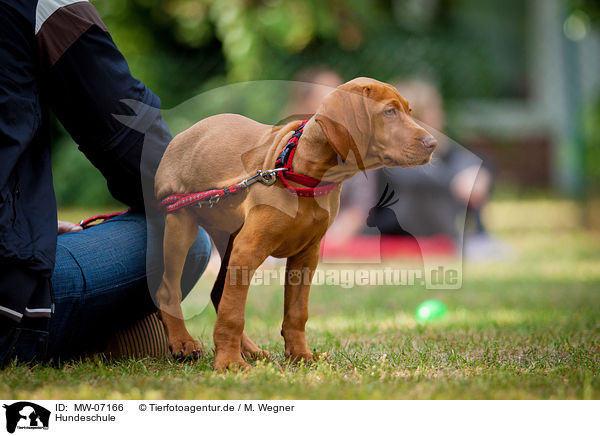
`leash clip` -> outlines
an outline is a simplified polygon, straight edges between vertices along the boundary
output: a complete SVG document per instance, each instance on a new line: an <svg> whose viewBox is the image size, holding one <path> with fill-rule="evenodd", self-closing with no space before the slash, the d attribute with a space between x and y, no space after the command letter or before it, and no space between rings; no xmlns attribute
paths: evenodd
<svg viewBox="0 0 600 436"><path fill-rule="evenodd" d="M257 170L257 174L244 180L236 186L243 186L244 188L248 188L255 183L259 182L267 186L271 186L276 182L277 178L276 173L281 171L285 171L290 170L287 168L275 168L277 169L261 170Z"/></svg>
<svg viewBox="0 0 600 436"><path fill-rule="evenodd" d="M276 169L271 169L263 171L257 169L257 173L258 181L267 186L271 186L276 182L277 178L276 172L288 171L288 168L274 168Z"/></svg>
<svg viewBox="0 0 600 436"><path fill-rule="evenodd" d="M276 181L276 174L273 173L272 170L260 171L262 170L257 170L258 181L263 184L267 186L273 185Z"/></svg>

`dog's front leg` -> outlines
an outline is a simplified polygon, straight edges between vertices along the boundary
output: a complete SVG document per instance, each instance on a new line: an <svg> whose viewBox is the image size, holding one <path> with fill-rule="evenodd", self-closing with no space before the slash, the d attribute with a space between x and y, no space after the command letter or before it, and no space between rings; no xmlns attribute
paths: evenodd
<svg viewBox="0 0 600 436"><path fill-rule="evenodd" d="M191 211L184 209L174 213L167 214L165 220L164 249L164 272L162 281L157 292L157 301L159 309L159 314L165 326L171 352L179 357L188 356L198 357L202 350L199 342L193 339L186 329L181 308L182 293L180 284L183 269L189 249L197 237L198 229L197 219Z"/></svg>
<svg viewBox="0 0 600 436"><path fill-rule="evenodd" d="M245 308L249 284L255 271L269 254L269 244L262 240L255 232L251 230L252 226L247 223L234 240L222 294L218 307L213 336L215 347L215 369L223 370L229 367L248 367L249 365L242 359L241 348L245 319Z"/></svg>
<svg viewBox="0 0 600 436"><path fill-rule="evenodd" d="M285 353L294 363L301 360L312 361L314 357L307 344L305 334L305 325L308 319L308 304L311 281L318 262L320 245L314 244L293 257L288 258L286 269L286 278L284 304L284 317L282 327L282 335L285 341Z"/></svg>
<svg viewBox="0 0 600 436"><path fill-rule="evenodd" d="M221 257L221 266L218 275L211 292L211 299L217 313L220 301L222 296L233 245L233 242L237 233L233 234L212 230L211 236L218 250ZM242 333L241 348L242 356L246 358L270 358L270 353L258 347L248 336L245 331Z"/></svg>

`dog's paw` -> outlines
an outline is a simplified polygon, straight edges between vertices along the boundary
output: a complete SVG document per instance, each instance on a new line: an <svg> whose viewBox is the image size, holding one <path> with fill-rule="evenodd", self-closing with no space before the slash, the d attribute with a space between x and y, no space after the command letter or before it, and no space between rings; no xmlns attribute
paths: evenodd
<svg viewBox="0 0 600 436"><path fill-rule="evenodd" d="M214 365L214 369L221 371L230 370L245 370L251 368L251 365L246 362L239 356L236 358L231 358L224 356L216 356Z"/></svg>
<svg viewBox="0 0 600 436"><path fill-rule="evenodd" d="M258 347L258 346L244 333L241 343L241 352L243 357L247 359L270 359L270 354L269 352Z"/></svg>
<svg viewBox="0 0 600 436"><path fill-rule="evenodd" d="M286 357L293 363L298 363L303 362L307 364L311 363L318 359L318 354L314 354L309 351L304 352L294 353L295 352L286 353Z"/></svg>
<svg viewBox="0 0 600 436"><path fill-rule="evenodd" d="M253 350L248 350L242 349L242 356L247 359L252 360L263 360L270 359L271 357L270 353L268 351L258 348L257 348Z"/></svg>
<svg viewBox="0 0 600 436"><path fill-rule="evenodd" d="M172 353L176 358L181 359L190 358L197 361L202 354L202 348L199 342L190 337L180 340L176 339L169 342L169 347Z"/></svg>

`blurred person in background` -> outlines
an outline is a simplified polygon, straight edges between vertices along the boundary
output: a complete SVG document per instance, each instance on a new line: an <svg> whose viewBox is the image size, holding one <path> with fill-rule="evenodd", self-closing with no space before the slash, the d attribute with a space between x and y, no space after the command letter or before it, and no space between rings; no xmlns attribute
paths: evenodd
<svg viewBox="0 0 600 436"><path fill-rule="evenodd" d="M438 148L430 165L422 167L381 169L385 179L396 191L399 201L395 209L398 221L415 236L432 236L438 234L447 235L453 239L457 247L461 247L463 243L461 239L464 233L464 254L471 259L481 259L500 256L504 250L504 246L489 236L482 218L482 212L489 199L493 185L493 174L489 164L440 133L445 129L446 119L442 97L437 88L430 83L418 80L400 81L395 85L401 94L410 102L413 117L437 132ZM465 228L460 220L466 210Z"/></svg>
<svg viewBox="0 0 600 436"><path fill-rule="evenodd" d="M366 179L363 172L344 182L341 195L341 205L345 205L336 219L334 226L328 231L332 244L342 245L349 239L363 229L370 206L369 202L376 196L375 172L369 172L370 178ZM290 100L286 113L295 114L291 116L298 119L307 119L316 112L325 96L338 86L343 83L343 79L335 70L322 66L314 66L301 71L292 79L296 82L292 87ZM341 229L338 235L336 229Z"/></svg>
<svg viewBox="0 0 600 436"><path fill-rule="evenodd" d="M464 244L466 256L476 259L504 256L505 246L489 236L482 219L482 211L489 198L493 182L492 172L487 165L481 166L479 158L451 141L439 132L444 129L446 120L442 97L435 87L427 82L412 80L397 83L396 86L402 96L409 102L414 118L433 130L438 142L438 147L430 164L422 167L400 168L385 168L358 174L344 184L339 215L327 234L327 243L334 247L340 248L347 244L358 234L365 231L365 223L370 227L376 227L382 235L405 236L410 243L419 238L441 235L451 238L458 250L462 245L463 230L457 220L467 211L467 225L473 228L465 235ZM388 196L393 192L387 204L376 204L386 186L389 186Z"/></svg>
<svg viewBox="0 0 600 436"><path fill-rule="evenodd" d="M292 79L292 86L290 92L290 99L284 114L291 114L290 117L301 119L308 118L315 114L323 99L329 93L338 86L342 84L343 80L339 74L333 70L323 66L312 66L297 73Z"/></svg>
<svg viewBox="0 0 600 436"><path fill-rule="evenodd" d="M138 353L159 355L167 352L166 335L155 314L156 310L147 282L147 272L160 274L162 255L147 261L147 251L151 245L162 246L162 229L156 229L151 240L147 232L142 186L153 186L154 173L172 135L160 115L160 100L143 83L131 76L128 66L90 2L45 0L32 1L0 0L0 366L15 358L23 362L67 358L102 349L121 332L130 332L115 349L127 353L126 347ZM71 223L58 221L51 171L50 142L50 108L78 145L80 149L105 177L112 196L131 207L130 212L86 230ZM210 250L210 239L201 230L186 263L183 285L184 293L189 291L204 269ZM122 100L138 101L150 109L138 116L145 124L143 134L122 124L112 114L136 115ZM152 158L142 164L142 146Z"/></svg>
<svg viewBox="0 0 600 436"><path fill-rule="evenodd" d="M372 208L376 201L377 191L377 170L359 173L344 183L341 194L340 207L340 212L332 226L329 230L324 245L327 249L343 249L351 239L365 229L365 224ZM314 66L301 71L293 78L294 82L291 91L291 95L286 114L292 114L287 120L291 118L302 119L308 118L315 113L326 95L343 83L342 77L334 70L321 66Z"/></svg>

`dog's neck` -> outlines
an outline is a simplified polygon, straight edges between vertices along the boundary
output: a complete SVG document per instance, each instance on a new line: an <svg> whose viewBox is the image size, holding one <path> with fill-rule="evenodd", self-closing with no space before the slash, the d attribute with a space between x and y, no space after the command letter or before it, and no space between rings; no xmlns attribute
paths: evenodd
<svg viewBox="0 0 600 436"><path fill-rule="evenodd" d="M358 172L358 168L341 163L339 156L330 145L325 134L313 117L311 117L305 126L292 162L293 171L325 182L335 182L340 183L350 178Z"/></svg>

